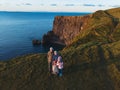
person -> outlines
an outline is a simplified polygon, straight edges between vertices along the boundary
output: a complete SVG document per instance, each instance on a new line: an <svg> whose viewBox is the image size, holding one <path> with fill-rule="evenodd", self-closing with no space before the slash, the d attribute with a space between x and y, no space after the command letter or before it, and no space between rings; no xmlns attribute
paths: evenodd
<svg viewBox="0 0 120 90"><path fill-rule="evenodd" d="M58 74L58 69L56 61L53 61L52 68L52 74L58 75L56 74Z"/></svg>
<svg viewBox="0 0 120 90"><path fill-rule="evenodd" d="M62 72L63 68L63 64L62 57L60 55L58 58L57 64L59 72L58 75L61 76L63 75L63 70Z"/></svg>
<svg viewBox="0 0 120 90"><path fill-rule="evenodd" d="M58 56L59 56L57 51L54 51L53 60L54 61L57 63Z"/></svg>
<svg viewBox="0 0 120 90"><path fill-rule="evenodd" d="M57 75L58 73L58 68L56 64L57 64L58 55L57 51L54 51L53 59L52 68L52 73Z"/></svg>
<svg viewBox="0 0 120 90"><path fill-rule="evenodd" d="M52 66L53 54L53 48L51 46L50 49L47 54L48 62L48 69L51 74L52 71Z"/></svg>

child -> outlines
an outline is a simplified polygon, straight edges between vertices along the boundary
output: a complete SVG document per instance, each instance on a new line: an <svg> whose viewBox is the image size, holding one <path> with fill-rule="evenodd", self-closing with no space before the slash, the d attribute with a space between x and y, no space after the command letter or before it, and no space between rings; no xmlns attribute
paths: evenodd
<svg viewBox="0 0 120 90"><path fill-rule="evenodd" d="M60 55L58 58L57 64L59 71L58 75L61 76L62 76L63 63L62 58Z"/></svg>
<svg viewBox="0 0 120 90"><path fill-rule="evenodd" d="M56 64L56 61L53 61L52 66L52 70L54 75L55 73L57 76L58 72L58 68Z"/></svg>

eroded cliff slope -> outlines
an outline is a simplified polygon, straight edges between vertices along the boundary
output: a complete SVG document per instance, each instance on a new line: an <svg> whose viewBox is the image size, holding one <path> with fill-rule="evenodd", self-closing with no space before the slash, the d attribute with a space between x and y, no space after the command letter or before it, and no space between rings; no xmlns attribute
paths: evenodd
<svg viewBox="0 0 120 90"><path fill-rule="evenodd" d="M53 27L52 31L48 33L48 34L43 37L43 41L48 42L52 42L52 43L56 42L60 42L66 45L70 45L71 44L75 41L75 43L77 39L80 39L85 40L82 38L87 37L88 37L88 41L90 39L95 39L104 42L111 42L117 39L114 36L114 34L119 31L120 17L118 14L119 10L120 12L120 7L119 9L118 7L116 11L117 15L112 10L108 10L104 11L101 10L89 15L83 16L56 16L54 20ZM76 40L75 39L76 37Z"/></svg>

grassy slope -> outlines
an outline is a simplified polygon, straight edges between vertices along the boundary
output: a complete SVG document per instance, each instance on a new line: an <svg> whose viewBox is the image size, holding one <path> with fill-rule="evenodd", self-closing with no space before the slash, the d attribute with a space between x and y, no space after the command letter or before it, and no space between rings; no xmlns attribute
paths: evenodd
<svg viewBox="0 0 120 90"><path fill-rule="evenodd" d="M90 20L92 21L90 25L88 25L89 28L83 33L75 39L73 44L67 47L63 50L60 52L63 57L64 63L64 75L63 77L51 76L47 71L47 61L46 54L39 54L29 55L17 58L14 59L7 62L0 62L0 90L51 90L57 90L55 89L64 90L120 90L120 39L119 41L120 35L119 31L120 29L120 25L115 26L113 25L113 21L109 16L108 18L108 13L102 12L104 11L99 11L94 14L92 19ZM113 43L108 43L110 39ZM101 18L97 17L101 14ZM111 36L110 38L108 37ZM112 36L112 40L111 39Z"/></svg>
<svg viewBox="0 0 120 90"><path fill-rule="evenodd" d="M54 76L50 76L48 72L47 71L47 63L46 54L38 54L25 56L18 58L14 59L11 61L5 62L1 62L0 71L0 86L1 90L41 90L41 89L45 90L50 88L53 90L59 89L64 90L68 89L69 90L77 89L86 90L119 90L120 76L120 50L119 52L120 45L120 41L111 44L99 45L101 44L91 42L81 45L76 48L71 47L71 48L62 51L62 55L64 59L64 63L65 67L64 72L64 76L60 78L61 77Z"/></svg>
<svg viewBox="0 0 120 90"><path fill-rule="evenodd" d="M120 18L120 8L113 8L115 9L106 10L108 13L117 18Z"/></svg>

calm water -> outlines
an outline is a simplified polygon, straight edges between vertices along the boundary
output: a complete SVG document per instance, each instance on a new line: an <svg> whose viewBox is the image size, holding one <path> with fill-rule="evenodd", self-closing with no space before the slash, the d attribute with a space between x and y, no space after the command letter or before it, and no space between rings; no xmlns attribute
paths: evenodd
<svg viewBox="0 0 120 90"><path fill-rule="evenodd" d="M84 15L88 13L58 13L40 12L0 12L0 60L7 60L11 58L27 54L34 53L42 53L47 52L50 46L46 47L43 47L42 45L34 47L31 42L32 42L33 39L41 39L43 35L44 34L48 32L46 31L52 30L53 20L54 20L54 16L61 15L67 16L71 16L75 15L76 16L80 15ZM55 46L53 47L57 50L61 49L59 47Z"/></svg>

